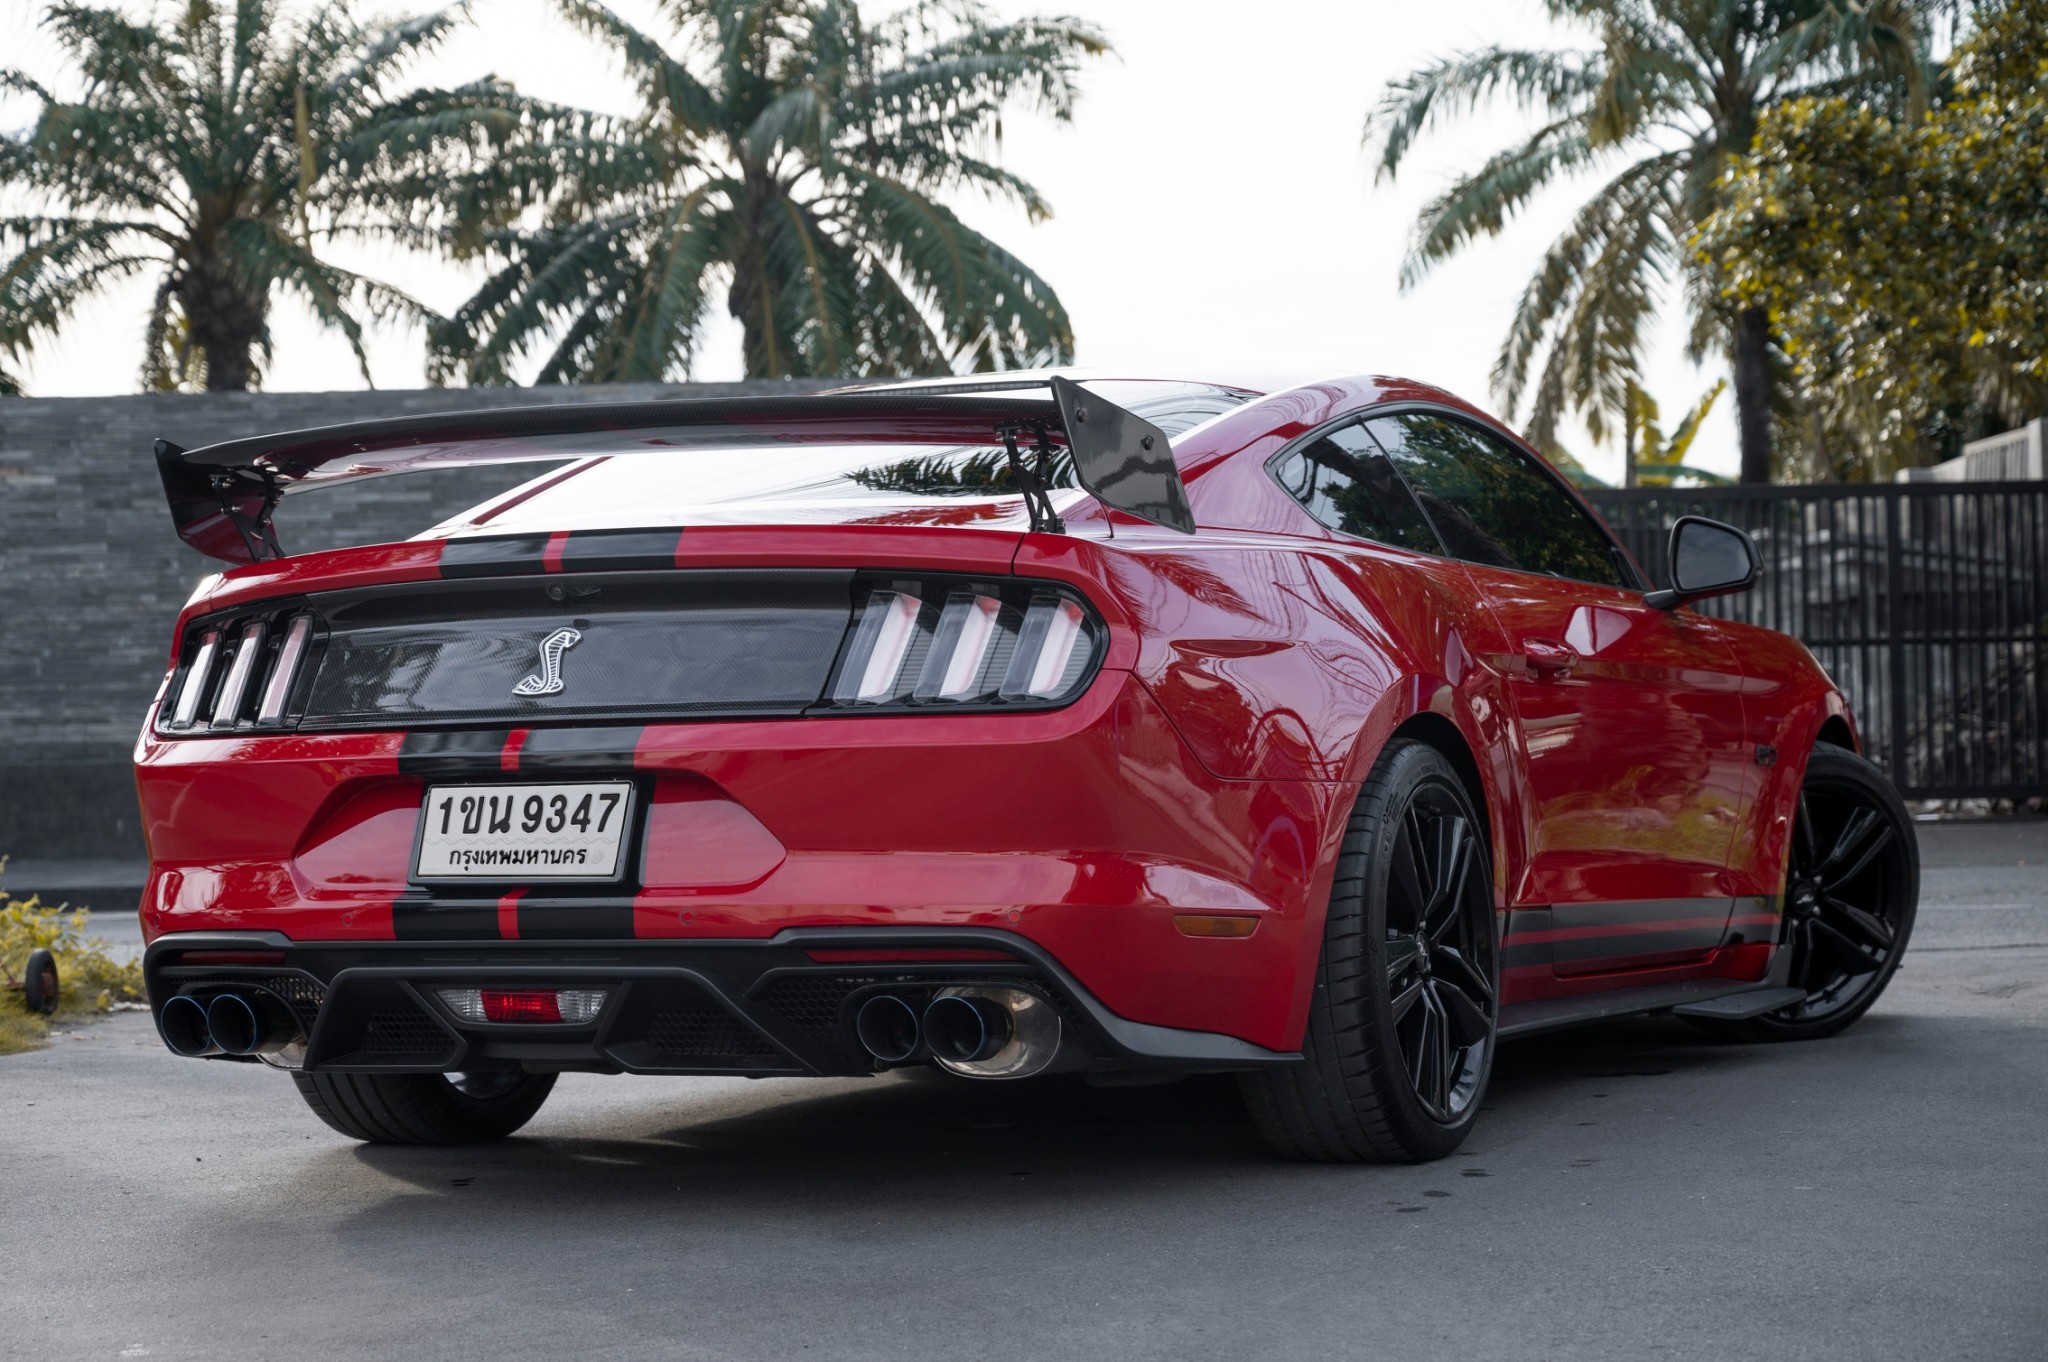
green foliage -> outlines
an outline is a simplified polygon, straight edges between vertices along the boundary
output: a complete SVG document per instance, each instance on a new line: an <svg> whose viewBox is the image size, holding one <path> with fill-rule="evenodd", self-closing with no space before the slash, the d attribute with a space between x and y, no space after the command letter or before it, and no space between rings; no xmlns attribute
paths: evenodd
<svg viewBox="0 0 2048 1362"><path fill-rule="evenodd" d="M901 375L1063 362L1073 354L1070 320L1051 287L1019 259L966 225L934 195L963 188L1020 204L1036 219L1051 211L1033 186L992 160L1004 112L1013 105L1069 119L1080 62L1109 50L1097 31L1075 20L1042 17L997 24L975 0L924 0L871 25L844 0L665 0L666 35L643 32L594 0L558 0L573 21L620 52L639 87L644 109L613 160L568 187L539 226L509 226L485 235L496 269L484 286L432 335L436 380L507 383L517 361L541 353L540 382L652 380L684 376L721 281L728 311L742 323L748 376Z"/></svg>
<svg viewBox="0 0 2048 1362"><path fill-rule="evenodd" d="M1660 405L1642 388L1632 388L1625 416L1627 424L1625 447L1633 452L1637 486L1671 487L1684 477L1696 483L1726 483L1722 476L1685 465L1685 457L1709 413L1729 386L1725 380L1716 382L1680 419L1668 438L1662 430Z"/></svg>
<svg viewBox="0 0 2048 1362"><path fill-rule="evenodd" d="M1839 478L1885 478L1892 470L1953 456L1963 441L2037 414L2048 405L2048 101L2048 6L2037 0L2012 0L1986 10L1950 62L1948 96L1917 122L1847 98L1806 98L1772 111L1759 124L1755 148L1730 177L1727 205L1703 223L1696 242L1700 258L1722 274L1724 294L1738 306L1766 306L1811 408L1810 473Z"/></svg>
<svg viewBox="0 0 2048 1362"><path fill-rule="evenodd" d="M1731 480L1707 470L1686 465L1684 459L1705 420L1728 386L1725 380L1718 381L1682 417L1668 438L1662 430L1660 405L1645 389L1629 384L1623 402L1624 455L1633 461L1635 473L1634 485L1648 487L1680 486L1682 478L1692 484L1726 484ZM1586 471L1580 461L1561 445L1553 444L1542 449L1546 458L1573 482L1584 489L1609 487Z"/></svg>
<svg viewBox="0 0 2048 1362"><path fill-rule="evenodd" d="M84 93L66 100L21 70L0 69L0 90L26 96L38 107L32 127L0 138L0 186L23 190L40 210L0 218L0 359L19 359L62 329L95 294L132 277L156 279L143 356L143 387L246 388L258 379L273 298L288 293L351 343L367 377L364 325L389 318L432 319L426 307L394 288L331 264L323 248L340 238L471 249L551 190L561 154L575 154L591 121L520 98L494 79L451 89L395 89L409 65L446 39L464 15L461 6L415 19L361 26L339 0L286 20L279 0L186 0L133 22L123 10L60 2L47 7L43 21L75 68Z"/></svg>
<svg viewBox="0 0 2048 1362"><path fill-rule="evenodd" d="M849 475L854 482L871 490L905 492L920 495L957 495L966 496L1015 495L1020 489L1006 451L981 448L948 450L854 471ZM1070 452L1060 448L1042 462L1035 451L1025 451L1035 470L1042 463L1041 481L1047 489L1077 486Z"/></svg>
<svg viewBox="0 0 2048 1362"><path fill-rule="evenodd" d="M144 996L140 962L120 963L110 958L103 940L85 935L90 915L87 909L43 905L36 896L18 900L0 888L0 980L7 986L0 990L0 1055L35 1047L47 1033L49 1020L26 1012L18 989L27 957L37 949L49 949L56 956L62 989L57 1018L70 1018L110 1010L117 1003L138 1001ZM5 858L0 856L0 872L4 872Z"/></svg>
<svg viewBox="0 0 2048 1362"><path fill-rule="evenodd" d="M1643 348L1668 280L1678 279L1692 315L1688 346L1694 357L1734 348L1736 311L1710 261L1687 250L1693 229L1722 202L1722 168L1747 148L1759 114L1790 99L1847 90L1903 111L1925 99L1923 51L1930 13L1949 8L1938 0L1549 0L1552 16L1593 29L1598 46L1565 51L1488 48L1436 61L1390 84L1365 127L1382 178L1392 178L1423 134L1489 101L1508 96L1532 114L1537 129L1454 182L1421 210L1402 276L1406 284L1477 240L1499 233L1538 191L1569 175L1606 176L1551 248L1524 292L1493 370L1495 390L1512 412L1529 400L1528 431L1538 446L1555 447L1560 423L1575 413L1598 440L1641 385Z"/></svg>

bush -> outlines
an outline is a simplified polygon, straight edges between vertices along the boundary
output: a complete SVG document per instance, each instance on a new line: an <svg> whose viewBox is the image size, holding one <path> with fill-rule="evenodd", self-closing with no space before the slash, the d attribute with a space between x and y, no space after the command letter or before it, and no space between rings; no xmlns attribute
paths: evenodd
<svg viewBox="0 0 2048 1362"><path fill-rule="evenodd" d="M56 957L62 988L55 1020L68 1020L108 1012L123 1003L139 1003L144 996L140 962L118 963L108 953L105 940L85 934L91 916L88 908L43 904L37 895L18 900L0 887L0 971L6 986L0 993L0 1055L35 1048L46 1039L52 1019L28 1012L20 988L28 956L37 949L49 949ZM4 874L6 858L0 856L0 874Z"/></svg>

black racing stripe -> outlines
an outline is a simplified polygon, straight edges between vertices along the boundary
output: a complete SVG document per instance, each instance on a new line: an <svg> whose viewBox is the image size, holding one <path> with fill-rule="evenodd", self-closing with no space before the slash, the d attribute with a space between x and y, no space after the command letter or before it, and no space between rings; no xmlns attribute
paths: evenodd
<svg viewBox="0 0 2048 1362"><path fill-rule="evenodd" d="M535 898L530 895L517 900L515 907L520 939L632 939L634 935L633 898ZM492 935L497 935L494 921Z"/></svg>
<svg viewBox="0 0 2048 1362"><path fill-rule="evenodd" d="M511 733L507 729L450 731L414 731L406 734L397 758L400 773L428 777L451 776L471 776L500 773L502 769L502 753Z"/></svg>
<svg viewBox="0 0 2048 1362"><path fill-rule="evenodd" d="M568 535L561 551L561 570L568 572L656 569L674 567L682 532L674 528L661 529L643 529L572 531Z"/></svg>
<svg viewBox="0 0 2048 1362"><path fill-rule="evenodd" d="M544 557L549 537L546 533L484 538L459 538L444 541L439 562L440 575L444 578L461 578L540 573L544 571Z"/></svg>
<svg viewBox="0 0 2048 1362"><path fill-rule="evenodd" d="M1750 944L1778 944L1785 927L1785 919L1779 895L1758 895L1736 899L1726 936L1720 944L1727 946ZM1773 920L1768 923L1741 923L1737 919L1768 914Z"/></svg>
<svg viewBox="0 0 2048 1362"><path fill-rule="evenodd" d="M393 936L400 940L500 940L497 897L438 901L423 893L408 893L393 901Z"/></svg>
<svg viewBox="0 0 2048 1362"><path fill-rule="evenodd" d="M537 728L530 731L515 757L519 773L567 770L598 772L624 772L633 770L634 755L644 729L636 724L611 727L583 727Z"/></svg>
<svg viewBox="0 0 2048 1362"><path fill-rule="evenodd" d="M1726 916L1730 900L1723 898L1682 898L1671 899L1552 905L1550 926L1557 928L1591 927L1614 928L1662 923L1680 919L1691 919Z"/></svg>
<svg viewBox="0 0 2048 1362"><path fill-rule="evenodd" d="M1551 946L1555 963L1561 966L1599 959L1615 959L1712 950L1720 941L1720 932L1695 929L1684 929L1664 932L1619 932L1605 935L1568 938L1552 941Z"/></svg>
<svg viewBox="0 0 2048 1362"><path fill-rule="evenodd" d="M1550 930L1552 923L1551 912L1546 908L1513 909L1506 916L1501 945L1501 966L1503 970L1549 964L1553 958L1549 941L1530 942L1518 939L1526 934Z"/></svg>

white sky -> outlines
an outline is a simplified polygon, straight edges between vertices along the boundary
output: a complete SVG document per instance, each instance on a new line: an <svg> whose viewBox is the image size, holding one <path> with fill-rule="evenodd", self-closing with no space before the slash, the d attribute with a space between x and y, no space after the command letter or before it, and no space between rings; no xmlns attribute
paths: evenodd
<svg viewBox="0 0 2048 1362"><path fill-rule="evenodd" d="M1088 69L1074 123L1008 117L1002 161L1041 187L1056 216L1034 227L1016 211L970 198L953 204L972 224L1016 251L1056 287L1073 316L1081 365L1200 378L1254 378L1303 366L1395 373L1435 383L1491 408L1488 373L1521 287L1592 182L1554 187L1506 230L1402 293L1397 272L1416 209L1455 173L1528 132L1532 115L1504 104L1429 138L1395 184L1375 184L1359 143L1362 119L1387 80L1440 53L1487 43L1564 45L1578 36L1547 19L1538 0L1260 0L999 0L999 13L1074 12L1106 29L1119 54ZM543 0L473 0L478 23L418 74L422 81L453 82L491 71L544 98L627 112L633 97L610 54L571 30ZM80 315L67 338L39 355L24 373L32 395L85 395L135 391L148 282L110 294ZM362 384L348 347L287 304L272 316L277 350L265 382L271 390L344 389ZM1669 424L1725 371L1717 361L1699 370L1682 358L1682 317L1674 289L1647 374ZM439 308L452 308L475 286L476 271L433 260L337 251L337 260L390 280ZM41 0L0 0L0 61L58 79L55 47L35 27ZM420 385L422 340L418 332L388 328L373 339L372 374L380 388ZM1723 397L1688 460L1731 475L1737 466L1732 398ZM740 376L739 336L722 312L693 377L710 380ZM1619 451L1595 449L1576 431L1566 441L1598 476L1618 481ZM643 21L646 0L617 0L620 11ZM18 127L24 105L0 105L0 118Z"/></svg>

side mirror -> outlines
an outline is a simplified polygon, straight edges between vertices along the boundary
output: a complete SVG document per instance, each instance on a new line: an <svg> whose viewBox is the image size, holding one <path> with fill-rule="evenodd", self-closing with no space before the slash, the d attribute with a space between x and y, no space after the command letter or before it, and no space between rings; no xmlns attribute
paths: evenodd
<svg viewBox="0 0 2048 1362"><path fill-rule="evenodd" d="M1688 601L1746 591L1755 584L1762 561L1752 537L1737 527L1703 517L1687 515L1679 518L1672 527L1668 550L1670 588L1646 593L1645 603L1659 609L1672 609Z"/></svg>

